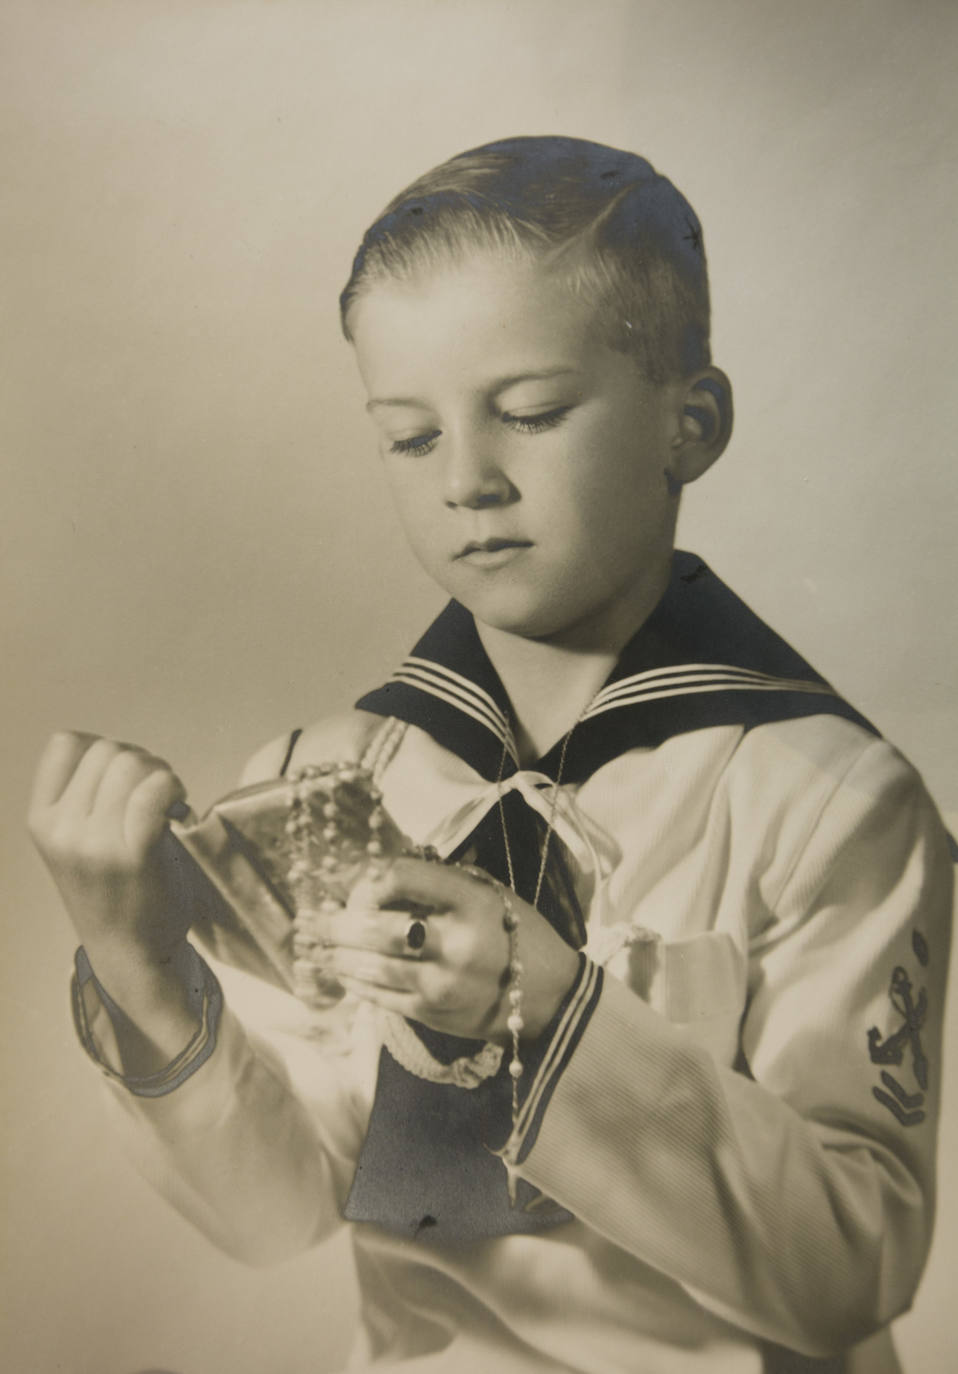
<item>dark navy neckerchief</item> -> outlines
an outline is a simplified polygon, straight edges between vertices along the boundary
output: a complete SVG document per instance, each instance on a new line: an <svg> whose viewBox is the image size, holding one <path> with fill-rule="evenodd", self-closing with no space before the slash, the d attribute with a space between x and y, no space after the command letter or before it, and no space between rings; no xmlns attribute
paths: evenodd
<svg viewBox="0 0 958 1374"><path fill-rule="evenodd" d="M652 747L677 734L719 725L753 726L813 714L837 714L873 732L874 728L693 555L676 552L669 586L655 610L625 647L615 667L568 739L562 780L579 783L617 755L637 747ZM499 1073L472 1090L430 1082L412 1075L383 1048L370 1120L345 1210L348 1220L374 1223L402 1235L453 1245L503 1234L532 1231L572 1220L569 1212L546 1201L521 1179L517 1207L509 1207L505 1169L490 1149L503 1146L511 1126L511 1088L505 1055ZM490 782L518 771L508 696L481 643L471 613L451 601L388 683L360 698L357 708L416 724ZM538 908L576 948L585 940L563 847L553 834ZM532 901L545 823L511 790L504 799L519 895ZM498 810L490 810L453 858L466 858L508 882ZM409 1023L436 1059L444 1062L475 1052L479 1042L439 1034L417 1023ZM538 1046L525 1046L523 1084L530 1082L550 1036L547 1030ZM556 779L562 747L559 741L532 767Z"/></svg>

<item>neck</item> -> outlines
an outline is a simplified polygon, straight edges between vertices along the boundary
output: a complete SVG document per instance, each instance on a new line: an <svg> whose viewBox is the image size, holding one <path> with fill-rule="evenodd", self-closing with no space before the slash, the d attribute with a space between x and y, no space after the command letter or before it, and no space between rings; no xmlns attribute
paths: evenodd
<svg viewBox="0 0 958 1374"><path fill-rule="evenodd" d="M661 599L669 580L671 560L646 584L624 610L617 607L614 616L592 619L552 637L531 639L476 622L480 639L506 690L512 705L520 763L528 764L543 756L549 748L571 730L610 674L624 645L632 638Z"/></svg>
<svg viewBox="0 0 958 1374"><path fill-rule="evenodd" d="M506 690L513 708L514 726L521 764L528 764L539 758L569 730L606 680L617 659L616 653L579 653L559 645L524 639L480 626L479 631L485 648Z"/></svg>

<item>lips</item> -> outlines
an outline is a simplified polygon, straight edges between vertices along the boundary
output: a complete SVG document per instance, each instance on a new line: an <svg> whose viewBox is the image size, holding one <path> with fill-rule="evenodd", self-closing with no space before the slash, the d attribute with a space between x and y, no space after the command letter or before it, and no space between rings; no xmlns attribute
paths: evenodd
<svg viewBox="0 0 958 1374"><path fill-rule="evenodd" d="M455 555L455 561L480 569L494 570L510 563L532 546L531 541L499 537L480 541L472 541Z"/></svg>
<svg viewBox="0 0 958 1374"><path fill-rule="evenodd" d="M475 540L457 553L455 558L465 558L466 554L498 554L500 548L528 548L531 542L527 539L484 539Z"/></svg>

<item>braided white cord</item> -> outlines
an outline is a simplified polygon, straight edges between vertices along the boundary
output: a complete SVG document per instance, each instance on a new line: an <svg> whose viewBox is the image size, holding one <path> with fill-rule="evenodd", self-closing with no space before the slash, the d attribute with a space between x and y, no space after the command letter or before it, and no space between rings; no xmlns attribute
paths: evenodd
<svg viewBox="0 0 958 1374"><path fill-rule="evenodd" d="M474 1056L458 1058L447 1065L436 1059L404 1018L397 1013L382 1011L380 1015L384 1045L399 1064L416 1077L438 1084L449 1084L469 1090L477 1088L481 1083L498 1072L503 1056L503 1049L487 1041Z"/></svg>

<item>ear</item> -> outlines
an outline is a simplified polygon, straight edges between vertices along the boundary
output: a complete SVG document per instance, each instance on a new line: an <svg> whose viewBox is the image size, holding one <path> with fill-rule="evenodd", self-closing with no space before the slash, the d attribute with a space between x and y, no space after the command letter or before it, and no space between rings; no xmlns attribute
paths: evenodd
<svg viewBox="0 0 958 1374"><path fill-rule="evenodd" d="M665 476L673 494L677 494L681 487L696 480L721 456L730 439L733 423L733 406L731 385L726 375L717 368L709 367L697 372L683 381L676 397L676 430L671 442L671 453Z"/></svg>

